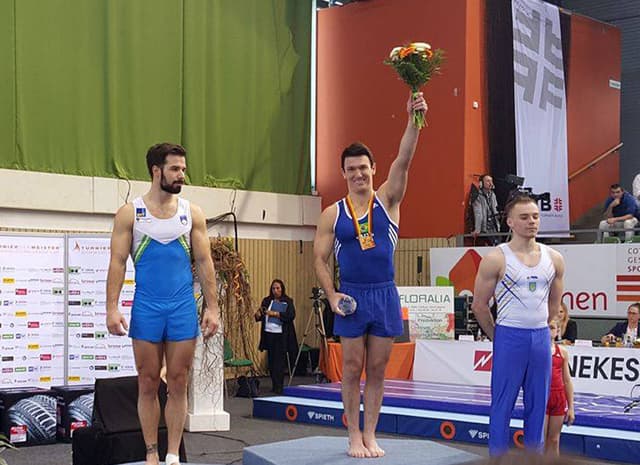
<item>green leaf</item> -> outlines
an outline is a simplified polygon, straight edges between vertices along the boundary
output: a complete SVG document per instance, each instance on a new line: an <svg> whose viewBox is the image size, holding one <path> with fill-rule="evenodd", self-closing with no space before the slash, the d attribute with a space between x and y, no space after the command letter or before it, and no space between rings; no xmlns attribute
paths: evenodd
<svg viewBox="0 0 640 465"><path fill-rule="evenodd" d="M436 279L436 286L453 286L453 285L452 281L447 278L448 277L441 276L437 276Z"/></svg>

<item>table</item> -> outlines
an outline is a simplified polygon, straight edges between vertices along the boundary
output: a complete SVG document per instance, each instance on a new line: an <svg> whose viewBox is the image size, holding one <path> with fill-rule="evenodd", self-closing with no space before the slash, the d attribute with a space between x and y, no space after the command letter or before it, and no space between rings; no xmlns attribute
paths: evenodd
<svg viewBox="0 0 640 465"><path fill-rule="evenodd" d="M415 353L415 342L408 342L406 343L394 343L388 364L385 371L385 379L412 379L412 375ZM322 370L326 377L332 382L337 382L342 380L342 348L340 343L334 342L328 342L328 357L321 364ZM366 378L363 369L362 380Z"/></svg>
<svg viewBox="0 0 640 465"><path fill-rule="evenodd" d="M622 396L629 397L633 388L635 397L640 396L640 350L633 348L619 348L572 346L563 346L568 350L570 370L575 392ZM416 343L413 376L414 380L471 385L490 385L492 362L492 342L456 341L418 340Z"/></svg>

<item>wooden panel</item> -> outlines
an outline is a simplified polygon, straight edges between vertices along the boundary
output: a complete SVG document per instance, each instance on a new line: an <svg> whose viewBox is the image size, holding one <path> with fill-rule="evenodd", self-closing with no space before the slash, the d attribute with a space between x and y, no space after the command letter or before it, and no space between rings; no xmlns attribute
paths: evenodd
<svg viewBox="0 0 640 465"><path fill-rule="evenodd" d="M316 284L315 274L313 270L313 245L311 241L287 241L240 239L239 244L240 253L249 271L254 307L257 309L262 299L269 294L269 288L272 281L277 278L281 279L285 284L287 294L293 299L296 307L296 318L294 322L299 342L301 341L307 321L312 311L311 290ZM311 332L305 342L309 345L316 347L320 344L316 332ZM256 334L256 340L259 339L260 325L256 323L253 329ZM266 368L266 357L263 353L259 366Z"/></svg>
<svg viewBox="0 0 640 465"><path fill-rule="evenodd" d="M287 293L294 301L296 308L295 325L299 343L302 341L305 329L309 324L309 333L305 341L309 346L318 347L320 342L315 326L317 319L313 313L311 296L313 287L317 285L313 265L313 243L309 241L287 241L240 239L239 244L240 253L249 271L253 302L256 310L263 297L268 296L270 283L276 278L282 279L285 284ZM395 256L396 284L402 286L429 285L430 281L429 268L429 252L432 247L455 247L455 238L422 238L418 239L400 239ZM421 277L417 272L417 256L422 256L423 264ZM252 329L256 341L259 340L260 324L255 324ZM262 354L259 367L266 370L266 357Z"/></svg>
<svg viewBox="0 0 640 465"><path fill-rule="evenodd" d="M455 238L420 238L418 239L400 239L395 254L395 268L396 276L395 281L398 286L426 286L430 285L429 262L429 249L439 247L451 247L455 246ZM418 257L422 257L422 273L418 275Z"/></svg>

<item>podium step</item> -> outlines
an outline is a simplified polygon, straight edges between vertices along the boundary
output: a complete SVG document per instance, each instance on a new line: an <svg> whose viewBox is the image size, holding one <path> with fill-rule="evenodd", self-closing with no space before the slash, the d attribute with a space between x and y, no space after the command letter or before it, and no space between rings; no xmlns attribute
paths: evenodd
<svg viewBox="0 0 640 465"><path fill-rule="evenodd" d="M301 464L310 465L354 465L354 459L346 455L348 438L317 436L248 447L244 448L242 465L297 465ZM478 460L480 456L426 440L388 439L378 439L380 446L385 450L386 455L380 458L363 460L374 460L376 465L455 465L467 463Z"/></svg>

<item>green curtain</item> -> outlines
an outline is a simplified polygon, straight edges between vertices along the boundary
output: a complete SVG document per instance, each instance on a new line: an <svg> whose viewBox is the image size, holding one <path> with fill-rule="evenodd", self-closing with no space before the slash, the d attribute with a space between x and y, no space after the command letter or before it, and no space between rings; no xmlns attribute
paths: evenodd
<svg viewBox="0 0 640 465"><path fill-rule="evenodd" d="M162 141L181 142L187 149L188 176L192 184L298 194L308 193L310 184L309 147L309 78L311 3L299 0L25 0L0 0L0 62L7 71L0 79L0 105L10 110L0 115L0 137L10 145L0 157L0 167L71 174L148 179L144 156L149 145Z"/></svg>
<svg viewBox="0 0 640 465"><path fill-rule="evenodd" d="M0 68L3 72L0 72L0 143L3 147L0 151L0 167L9 168L15 168L19 166L16 150L16 106L15 97L16 93L15 80L15 21L14 0L0 0Z"/></svg>

